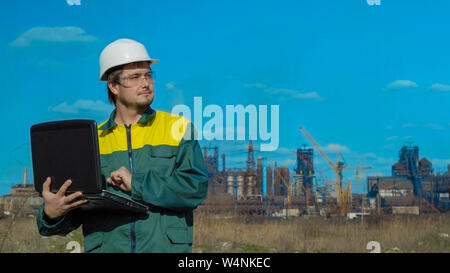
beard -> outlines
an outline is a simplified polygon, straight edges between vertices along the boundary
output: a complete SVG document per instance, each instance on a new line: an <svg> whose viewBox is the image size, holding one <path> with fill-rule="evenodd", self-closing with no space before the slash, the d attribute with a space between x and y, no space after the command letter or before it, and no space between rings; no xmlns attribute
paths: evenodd
<svg viewBox="0 0 450 273"><path fill-rule="evenodd" d="M124 97L120 97L120 96L117 98L120 102L122 104L128 108L130 108L135 109L139 111L143 111L145 110L150 106L154 99L154 91L152 90L143 90L139 92L138 93L137 98L131 99L133 98ZM149 92L151 93L148 95L144 95L142 94Z"/></svg>

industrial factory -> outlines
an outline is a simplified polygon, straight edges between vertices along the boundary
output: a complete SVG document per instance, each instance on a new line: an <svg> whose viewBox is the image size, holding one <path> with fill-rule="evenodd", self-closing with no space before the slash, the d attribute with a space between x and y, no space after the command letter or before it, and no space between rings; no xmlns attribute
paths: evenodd
<svg viewBox="0 0 450 273"><path fill-rule="evenodd" d="M24 168L23 173L23 178L22 183L14 185L11 189L11 193L7 195L0 196L0 218L5 217L35 217L38 213L39 209L43 203L42 199L36 191L34 185L28 183L28 173L27 168Z"/></svg>
<svg viewBox="0 0 450 273"><path fill-rule="evenodd" d="M419 146L404 146L400 149L397 162L393 164L391 176L366 176L365 172L372 166L349 166L341 160L340 153L335 163L330 159L304 128L299 127L314 148L304 146L293 152L297 164L293 170L271 161L269 165L260 155L255 161L255 150L251 140L246 148L247 158L241 169L226 169L226 154L221 155L222 164L220 169L218 147L203 147L203 153L209 176L209 190L207 198L196 210L214 214L255 215L271 217L289 217L307 215L318 215L326 217L338 216L357 218L365 215L384 214L415 214L448 212L450 208L449 190L450 186L450 163L446 173L435 173L431 162L425 157L419 158ZM11 187L11 193L0 197L0 217L35 217L43 199L35 192L33 184L27 183L27 169L24 169L23 182ZM314 167L314 157L318 153L329 165L329 169L334 171L334 177L330 179L322 177L322 171ZM355 171L354 182L343 175L343 169ZM364 186L360 192L352 190L352 185L359 185L361 178Z"/></svg>
<svg viewBox="0 0 450 273"><path fill-rule="evenodd" d="M425 156L419 160L419 146L403 146L399 152L398 161L392 167L392 176L366 176L365 171L373 167L367 166L351 167L338 159L336 163L332 162L319 146L303 127L299 128L313 145L315 149L304 147L296 150L296 166L294 170L274 164L263 167L263 159L260 155L255 163L254 147L250 140L248 147L246 164L239 169L226 169L226 155L222 153L222 167L219 171L219 155L217 147L203 147L204 156L210 179L208 197L198 209L212 213L235 213L239 215L260 215L277 217L302 216L300 215L345 216L351 218L357 218L364 215L381 214L406 214L437 213L447 212L450 208L449 190L450 186L450 163L446 173L440 174L434 172L431 162ZM327 180L321 176L321 171L314 168L314 160L315 150L320 154L334 172L334 179ZM359 184L359 179L363 179L365 185L361 193L353 193L351 180L343 176L343 169L355 171L354 183Z"/></svg>

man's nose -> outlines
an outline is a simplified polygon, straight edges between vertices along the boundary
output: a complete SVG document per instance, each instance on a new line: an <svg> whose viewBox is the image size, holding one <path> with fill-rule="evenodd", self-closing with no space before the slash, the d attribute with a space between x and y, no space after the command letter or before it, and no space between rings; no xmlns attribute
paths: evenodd
<svg viewBox="0 0 450 273"><path fill-rule="evenodd" d="M146 87L146 88L150 87L150 84L152 84L152 80L148 80L144 77L142 77L140 78L141 82L141 87Z"/></svg>

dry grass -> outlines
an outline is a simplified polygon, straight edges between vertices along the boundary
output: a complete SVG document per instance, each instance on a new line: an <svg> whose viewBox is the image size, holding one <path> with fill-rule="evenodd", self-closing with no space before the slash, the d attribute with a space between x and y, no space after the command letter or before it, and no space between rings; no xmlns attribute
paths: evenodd
<svg viewBox="0 0 450 273"><path fill-rule="evenodd" d="M27 218L9 219L0 219L0 253L68 253L72 251L65 248L70 241L76 241L82 243L82 233L80 228L70 233L66 236L60 236L44 237L39 234L37 228L36 219Z"/></svg>
<svg viewBox="0 0 450 273"><path fill-rule="evenodd" d="M450 215L446 215L398 216L391 215L366 219L363 225L360 220L352 221L336 218L326 220L318 217L310 218L300 217L284 219L252 218L231 218L227 219L204 215L196 215L196 222L194 238L194 252L329 252L371 252L365 248L369 241L378 241L381 246L381 252L450 252Z"/></svg>
<svg viewBox="0 0 450 273"><path fill-rule="evenodd" d="M273 219L254 217L246 217L220 218L199 214L195 214L194 242L193 251L222 253L231 252L370 252L366 248L368 241L377 241L381 244L381 252L450 252L450 214L411 216L395 216L391 215L380 218L365 218L364 225L360 221L350 221L338 218L325 220L317 217L306 218L300 217L285 219ZM38 233L35 219L23 218L25 219L0 219L0 252L71 252L65 248L68 242L73 241L83 242L80 228L66 236L41 237Z"/></svg>

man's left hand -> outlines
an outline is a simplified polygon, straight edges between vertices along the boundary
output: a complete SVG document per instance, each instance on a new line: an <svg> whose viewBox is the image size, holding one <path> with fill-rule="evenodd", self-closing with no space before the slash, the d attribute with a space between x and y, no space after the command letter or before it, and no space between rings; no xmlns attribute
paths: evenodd
<svg viewBox="0 0 450 273"><path fill-rule="evenodd" d="M126 167L123 166L117 170L112 172L109 177L106 181L110 184L114 186L118 186L121 190L131 192L132 186L131 188L132 175L128 170Z"/></svg>

